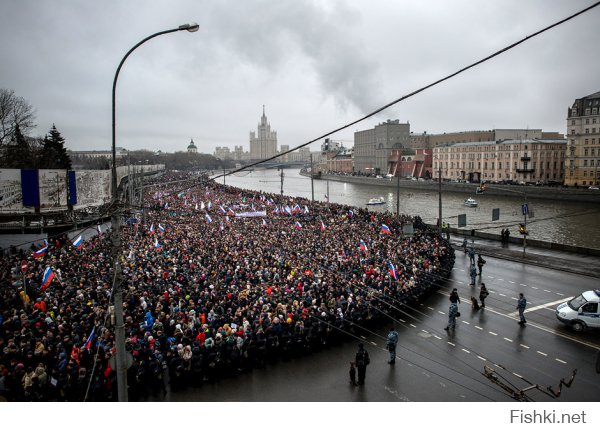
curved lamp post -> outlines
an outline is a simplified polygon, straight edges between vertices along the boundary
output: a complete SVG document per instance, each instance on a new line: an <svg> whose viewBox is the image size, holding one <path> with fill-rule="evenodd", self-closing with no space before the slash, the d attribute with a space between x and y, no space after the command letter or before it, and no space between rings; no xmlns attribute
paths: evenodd
<svg viewBox="0 0 600 432"><path fill-rule="evenodd" d="M115 74L112 90L112 163L111 202L112 218L111 220L112 232L111 240L112 244L112 253L114 273L114 300L115 330L116 369L118 392L118 400L125 403L128 399L127 390L127 358L125 350L125 332L123 318L123 308L121 282L120 279L121 274L119 257L121 245L120 244L120 218L117 210L118 192L116 162L116 132L115 99L117 82L120 71L125 61L133 51L146 42L156 37L170 33L186 30L190 32L195 32L199 29L199 25L195 23L181 25L176 28L155 33L145 38L139 42L128 51L119 64Z"/></svg>

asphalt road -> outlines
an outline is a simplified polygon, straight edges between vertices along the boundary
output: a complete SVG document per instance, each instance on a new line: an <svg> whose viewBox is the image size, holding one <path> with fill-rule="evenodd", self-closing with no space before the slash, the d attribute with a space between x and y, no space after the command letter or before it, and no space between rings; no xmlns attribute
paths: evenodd
<svg viewBox="0 0 600 432"><path fill-rule="evenodd" d="M423 304L408 310L393 324L400 334L396 365L387 365L388 354L384 347L388 326L373 333L364 332L362 338L357 336L344 343L311 355L270 365L265 368L214 384L205 383L200 387L166 395L167 401L288 401L334 401L345 402L358 401L469 402L514 401L513 395L523 389L526 399L542 402L600 401L600 377L595 370L596 357L600 347L600 331L595 330L577 334L556 320L554 310L556 305L586 290L598 288L598 278L553 268L548 264L555 260L565 265L572 259L570 268L594 265L597 258L580 259L569 254L553 255L531 250L527 263L487 255L482 278L490 291L485 310L473 311L469 300L472 294L478 297L479 289L468 286L468 257L457 250L455 266L450 279ZM371 357L365 386L351 386L348 377L349 362L353 360L359 340L364 341ZM449 292L454 287L459 288L461 316L454 331L446 332ZM524 328L519 325L516 305L519 292L524 293L528 301L526 315L528 322ZM558 391L561 378L568 382L575 368L577 372L570 388L564 385L560 397L552 397L548 385ZM484 376L484 366L489 366L503 387ZM475 245L482 252L486 245Z"/></svg>

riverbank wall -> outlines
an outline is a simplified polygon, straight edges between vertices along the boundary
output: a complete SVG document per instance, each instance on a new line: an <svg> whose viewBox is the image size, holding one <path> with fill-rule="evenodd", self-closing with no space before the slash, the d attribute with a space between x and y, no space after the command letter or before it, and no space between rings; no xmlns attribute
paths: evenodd
<svg viewBox="0 0 600 432"><path fill-rule="evenodd" d="M600 204L600 190L591 190L582 188L555 186L532 186L488 184L485 194L489 195L513 197L518 195L532 199L539 199L596 203ZM334 181L397 189L399 181L395 178L380 178L356 176L327 175L323 174L313 181ZM439 188L438 182L434 180L419 181L400 179L400 190L418 190L438 192ZM473 183L442 182L442 193L447 192L459 193L467 195L475 195L478 185ZM310 177L310 174L301 172L305 176Z"/></svg>

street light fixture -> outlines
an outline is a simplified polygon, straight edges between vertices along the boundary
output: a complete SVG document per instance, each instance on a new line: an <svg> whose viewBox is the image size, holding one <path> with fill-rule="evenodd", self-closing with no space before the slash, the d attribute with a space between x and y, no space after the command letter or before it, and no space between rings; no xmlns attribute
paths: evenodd
<svg viewBox="0 0 600 432"><path fill-rule="evenodd" d="M125 345L125 331L123 319L123 310L122 293L120 277L121 275L119 254L121 249L120 238L120 217L117 211L118 205L118 191L116 161L116 124L115 105L116 87L119 74L124 63L131 53L140 46L146 42L158 36L185 30L191 32L196 32L199 28L198 23L191 23L182 25L176 28L155 33L145 38L132 47L121 60L115 73L112 90L112 160L111 203L112 219L111 217L112 234L111 239L114 276L114 295L115 333L116 365L116 370L118 393L118 400L125 403L128 399L127 390L127 371Z"/></svg>

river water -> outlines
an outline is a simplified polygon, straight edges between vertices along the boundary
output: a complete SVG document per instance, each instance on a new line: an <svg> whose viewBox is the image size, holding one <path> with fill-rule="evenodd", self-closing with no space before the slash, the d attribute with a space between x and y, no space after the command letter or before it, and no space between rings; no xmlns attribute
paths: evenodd
<svg viewBox="0 0 600 432"><path fill-rule="evenodd" d="M528 199L529 215L527 220L528 238L577 246L600 249L600 205L596 203L557 201L549 199ZM508 228L513 236L518 234L518 224L524 221L521 209L522 197L514 196L472 195L480 204L475 208L464 207L463 202L468 196L463 193L447 192L442 189L442 213L443 221L457 228L457 216L465 213L467 224L465 228L500 234L501 229ZM380 206L370 206L371 211L396 211L396 188L374 186L334 181L314 180L314 199L323 202L328 189L331 202L361 207L365 207L369 199L382 196L387 203ZM405 188L400 190L400 214L418 215L427 223L437 223L439 196L437 191L410 190ZM276 193L280 193L280 172L276 170L258 170L250 172L242 172L225 177L226 184L246 189ZM284 169L283 195L311 198L311 178L301 176L298 169ZM500 219L492 222L492 209L499 209ZM222 182L223 178L216 180Z"/></svg>

